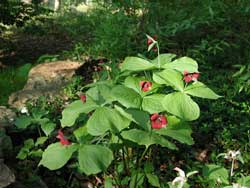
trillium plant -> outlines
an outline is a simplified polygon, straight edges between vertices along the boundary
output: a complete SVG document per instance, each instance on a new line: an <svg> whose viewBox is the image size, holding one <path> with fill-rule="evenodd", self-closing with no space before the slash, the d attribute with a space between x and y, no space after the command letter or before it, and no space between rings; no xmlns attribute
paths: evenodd
<svg viewBox="0 0 250 188"><path fill-rule="evenodd" d="M194 100L196 97L208 99L217 99L220 97L203 83L199 81L199 75L198 64L194 59L187 57L178 57L174 54L169 53L159 54L159 47L156 37L148 37L149 50L153 49L158 51L158 56L154 59L150 59L138 57L127 57L120 66L120 72L116 77L105 81L98 81L84 86L82 91L84 95L80 96L79 99L66 106L62 113L61 127L56 137L60 140L51 144L43 151L42 158L39 164L51 170L56 170L61 168L67 164L71 166L76 166L78 171L87 175L102 173L106 181L111 181L111 184L118 186L126 183L131 187L139 187L143 185L144 180L157 188L161 186L158 178L152 171L144 170L143 165L145 161L153 158L152 148L163 147L173 150L177 150L176 142L191 145L194 143L191 135L192 131L189 123L199 118L200 112L199 106ZM121 174L129 176L129 179L119 182L116 178L120 176L115 173L111 164L120 164L120 168ZM135 168L130 168L132 164Z"/></svg>

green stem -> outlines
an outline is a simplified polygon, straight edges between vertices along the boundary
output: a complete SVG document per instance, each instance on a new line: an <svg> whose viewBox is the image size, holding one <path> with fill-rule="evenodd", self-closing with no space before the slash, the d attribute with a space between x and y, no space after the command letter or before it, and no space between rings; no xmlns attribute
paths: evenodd
<svg viewBox="0 0 250 188"><path fill-rule="evenodd" d="M139 160L137 160L136 169L137 167L136 171L137 169L137 172L135 180L135 184L134 188L137 188L137 182L138 184L137 180L138 176L138 172L139 170L138 169L141 165L141 161L142 161L149 147L146 147Z"/></svg>
<svg viewBox="0 0 250 188"><path fill-rule="evenodd" d="M161 68L160 59L160 54L159 45L157 41L156 43L157 48L158 62L158 68L160 69Z"/></svg>

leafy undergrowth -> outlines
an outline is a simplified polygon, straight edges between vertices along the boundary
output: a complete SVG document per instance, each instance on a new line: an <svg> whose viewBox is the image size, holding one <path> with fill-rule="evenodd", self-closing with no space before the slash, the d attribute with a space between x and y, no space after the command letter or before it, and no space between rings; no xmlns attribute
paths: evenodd
<svg viewBox="0 0 250 188"><path fill-rule="evenodd" d="M180 150L174 151L156 146L140 160L145 165L143 171L129 173L128 168L135 168L133 161L125 164L120 152L131 158L137 159L143 152L143 147L135 147L134 143L128 142L133 150L115 152L115 156L120 156L117 160L111 164L110 168L103 173L87 176L79 170L75 170L78 165L75 154L69 162L70 164L58 170L50 171L42 166L37 167L42 153L39 149L45 150L49 144L57 142L57 131L60 127L61 112L65 107L65 101L42 99L36 104L29 105L30 116L34 125L25 130L12 129L6 132L12 137L14 148L13 156L5 160L13 168L19 183L29 187L41 186L42 180L50 187L83 187L90 183L95 184L99 182L99 187L103 186L103 182L109 182L117 176L119 181L112 184L118 184L122 182L126 185L131 182L135 174L142 178L142 174L151 174L157 176L163 187L168 187L165 182L172 181L176 176L174 169L177 165L187 172L198 170L199 174L190 177L189 184L193 187L222 187L227 184L229 179L231 185L240 179L242 175L249 176L250 162L249 148L250 136L249 128L250 122L249 114L250 110L249 93L246 89L239 93L239 87L244 87L248 80L245 75L238 88L237 78L232 77L237 70L234 65L239 64L245 65L249 64L249 41L250 37L248 29L250 4L246 1L236 2L212 1L194 1L190 2L178 1L172 3L160 1L144 3L135 0L133 3L119 2L100 7L93 11L85 14L66 12L62 15L46 16L31 20L22 27L12 30L20 35L2 35L5 43L2 43L1 60L5 65L41 62L48 60L64 59L68 58L83 61L87 55L98 59L99 56L105 59L105 63L97 61L92 68L78 72L89 80L108 80L117 74L117 65L121 63L127 55L136 56L140 51L139 57L148 57L152 60L157 54L152 50L146 53L147 43L144 33L155 35L163 53L170 52L182 56L190 56L198 62L200 74L199 80L205 83L223 97L215 101L196 100L200 107L201 114L199 119L191 123L194 141L194 145L190 146L174 142ZM0 88L4 93L0 103L5 104L10 92L19 89L19 85L23 84L25 79L14 78L16 71L15 67L1 71ZM55 130L44 143L36 144L28 140L24 146L24 141L31 138L35 141L44 132L38 127L43 125L47 118L51 121ZM79 98L79 91L86 91L86 81L84 85L78 78L64 91L71 97L67 104ZM233 178L229 177L232 159L228 160L217 156L221 153L226 153L230 151L240 151L244 160L243 164L238 157L233 168L234 174ZM144 186L157 186L157 177L148 175L144 179ZM14 159L23 146L24 160ZM74 129L70 127L63 130L64 134L71 137ZM101 141L97 139L93 142L107 146L106 137ZM80 126L86 123L88 117L84 116L79 119ZM215 176L206 174L216 169L220 170ZM43 112L37 116L36 111ZM117 82L124 78L120 77ZM221 176L220 180L216 179Z"/></svg>

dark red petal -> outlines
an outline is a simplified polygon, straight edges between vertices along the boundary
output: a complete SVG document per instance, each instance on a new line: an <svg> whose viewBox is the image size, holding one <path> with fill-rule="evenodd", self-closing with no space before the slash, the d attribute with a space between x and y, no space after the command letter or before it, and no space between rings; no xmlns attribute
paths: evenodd
<svg viewBox="0 0 250 188"><path fill-rule="evenodd" d="M162 128L162 124L161 123L157 121L153 121L152 123L151 121L151 127L154 129L161 129Z"/></svg>
<svg viewBox="0 0 250 188"><path fill-rule="evenodd" d="M154 121L155 120L159 117L159 114L157 113L153 113L155 114L151 115L150 120Z"/></svg>
<svg viewBox="0 0 250 188"><path fill-rule="evenodd" d="M61 139L60 142L62 145L70 145L72 143L70 142L66 139L64 138L65 139Z"/></svg>
<svg viewBox="0 0 250 188"><path fill-rule="evenodd" d="M193 78L191 75L186 75L188 76L184 76L184 81L187 83L191 82Z"/></svg>
<svg viewBox="0 0 250 188"><path fill-rule="evenodd" d="M183 73L185 77L187 75L190 73L186 70L185 69Z"/></svg>
<svg viewBox="0 0 250 188"><path fill-rule="evenodd" d="M86 101L86 95L81 95L80 97L83 103L87 102Z"/></svg>
<svg viewBox="0 0 250 188"><path fill-rule="evenodd" d="M144 85L146 81L140 81L139 83L142 88L143 86Z"/></svg>
<svg viewBox="0 0 250 188"><path fill-rule="evenodd" d="M168 122L167 121L166 117L162 115L161 116L161 120L163 127L165 124L166 126Z"/></svg>
<svg viewBox="0 0 250 188"><path fill-rule="evenodd" d="M149 91L151 89L152 83L148 81L140 81L141 90L145 92Z"/></svg>
<svg viewBox="0 0 250 188"><path fill-rule="evenodd" d="M198 79L200 74L198 73L194 73L193 72L192 77L197 80Z"/></svg>

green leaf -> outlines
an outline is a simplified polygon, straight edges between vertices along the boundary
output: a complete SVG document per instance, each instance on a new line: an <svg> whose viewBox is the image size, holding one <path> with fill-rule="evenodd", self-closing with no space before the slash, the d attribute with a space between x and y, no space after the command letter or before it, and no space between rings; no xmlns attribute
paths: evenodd
<svg viewBox="0 0 250 188"><path fill-rule="evenodd" d="M98 145L81 145L79 149L79 153L78 157L80 168L86 175L95 174L96 174L105 170L106 170L111 163L113 159L113 155L112 151L108 148L104 146Z"/></svg>
<svg viewBox="0 0 250 188"><path fill-rule="evenodd" d="M162 146L162 147L166 147L170 149L177 149L175 145L167 140L163 137L152 132L146 132L142 130L134 129L130 129L132 130L124 131L121 134L123 138L129 140L138 144L139 145L143 145L147 147L151 146L149 145L158 144Z"/></svg>
<svg viewBox="0 0 250 188"><path fill-rule="evenodd" d="M213 180L221 182L227 184L229 184L228 180L229 176L228 174L228 170L220 166L214 165L215 164L211 164L209 165L205 165L202 170L202 172L203 176L211 180Z"/></svg>
<svg viewBox="0 0 250 188"><path fill-rule="evenodd" d="M173 93L166 95L163 101L163 105L166 110L167 111L172 114L177 116L184 120L189 121L195 120L199 117L200 113L200 111L199 107L189 96L184 93L178 92L174 92L176 93Z"/></svg>
<svg viewBox="0 0 250 188"><path fill-rule="evenodd" d="M30 139L25 140L24 143L24 147L30 149L33 147L34 147L34 143L33 139L30 138Z"/></svg>
<svg viewBox="0 0 250 188"><path fill-rule="evenodd" d="M42 157L43 151L40 149L36 150L33 150L27 155L35 157L40 157L38 158Z"/></svg>
<svg viewBox="0 0 250 188"><path fill-rule="evenodd" d="M149 114L146 112L141 110L135 109L128 109L125 111L131 115L133 119L131 120L134 122L142 128L146 130L150 129L149 128L149 119L150 121Z"/></svg>
<svg viewBox="0 0 250 188"><path fill-rule="evenodd" d="M35 145L36 146L41 145L45 143L47 141L48 137L38 137L36 142Z"/></svg>
<svg viewBox="0 0 250 188"><path fill-rule="evenodd" d="M140 94L142 93L140 83L140 81L144 81L146 79L142 77L140 77L128 76L125 80L124 85L129 88L133 89L135 91Z"/></svg>
<svg viewBox="0 0 250 188"><path fill-rule="evenodd" d="M88 100L88 96L87 99L86 103L84 103L80 100L75 101L69 105L63 110L62 115L61 123L62 127L71 126L73 126L76 120L82 112L83 113L88 113L92 111L98 107L98 105L93 102L94 101Z"/></svg>
<svg viewBox="0 0 250 188"><path fill-rule="evenodd" d="M191 73L196 72L198 72L198 65L196 61L191 58L187 57L182 57L180 58L179 58L170 63L164 65L163 68L170 69L174 69L182 73L185 71L187 71Z"/></svg>
<svg viewBox="0 0 250 188"><path fill-rule="evenodd" d="M86 93L87 99L85 105L88 102L89 103L101 105L102 104L106 101L105 100L103 96L104 95L101 95L100 89L105 90L105 88L100 86L101 85L96 85L98 86L89 89ZM103 92L107 93L104 91L103 91Z"/></svg>
<svg viewBox="0 0 250 188"><path fill-rule="evenodd" d="M82 126L75 130L73 133L79 143L83 144L84 142L84 144L87 143L92 140L93 136L88 133L87 130L87 126L83 125L85 126Z"/></svg>
<svg viewBox="0 0 250 188"><path fill-rule="evenodd" d="M17 118L16 119L14 123L17 127L21 129L26 129L31 123L32 125L33 118L29 116L21 116Z"/></svg>
<svg viewBox="0 0 250 188"><path fill-rule="evenodd" d="M212 99L217 99L221 97L221 96L218 95L204 84L200 82L195 82L193 83L184 89L184 92L190 95L203 98Z"/></svg>
<svg viewBox="0 0 250 188"><path fill-rule="evenodd" d="M110 102L114 101L114 99L112 95L110 93L111 90L113 85L109 84L110 85L106 84L101 84L97 86L98 90L99 90L100 94L105 100L106 103L107 101Z"/></svg>
<svg viewBox="0 0 250 188"><path fill-rule="evenodd" d="M156 83L161 84L163 84L171 86L175 88L176 90L183 91L184 87L183 76L178 72L174 70L168 69L166 69L166 70L158 72L154 72L153 75L153 79Z"/></svg>
<svg viewBox="0 0 250 188"><path fill-rule="evenodd" d="M139 108L141 105L141 101L142 99L140 95L132 89L126 87L121 85L117 85L119 86L114 87L111 92L115 99L119 102L124 106L128 108Z"/></svg>
<svg viewBox="0 0 250 188"><path fill-rule="evenodd" d="M168 118L167 116L168 123L166 127L158 130L153 130L158 134L168 136L182 143L184 143L190 145L194 144L193 138L191 136L192 130L190 126L185 122L181 121L181 120L173 116L169 116Z"/></svg>
<svg viewBox="0 0 250 188"><path fill-rule="evenodd" d="M135 171L136 172L132 173L131 180L129 186L129 188L141 188L142 185L144 181L145 176L144 173L139 173Z"/></svg>
<svg viewBox="0 0 250 188"><path fill-rule="evenodd" d="M107 176L105 178L104 184L104 188L113 188L112 182L113 182L111 177Z"/></svg>
<svg viewBox="0 0 250 188"><path fill-rule="evenodd" d="M146 175L146 176L148 180L148 181L152 186L156 187L160 187L159 178L157 176L150 173L149 173L147 174Z"/></svg>
<svg viewBox="0 0 250 188"><path fill-rule="evenodd" d="M124 61L121 66L121 71L129 70L130 71L137 71L150 70L156 68L156 66L155 65L151 63L147 60L141 58L135 57L127 57Z"/></svg>
<svg viewBox="0 0 250 188"><path fill-rule="evenodd" d="M128 76L125 80L124 85L127 87L132 89L141 95L142 97L147 95L155 91L155 89L159 87L159 85L153 82L152 83L151 81L152 85L150 90L145 92L141 90L140 81L150 81L143 77L138 77Z"/></svg>
<svg viewBox="0 0 250 188"><path fill-rule="evenodd" d="M162 102L165 96L164 94L153 94L155 95L150 95L143 98L142 105L142 109L152 114L155 113L157 113L165 111L164 106L163 108Z"/></svg>
<svg viewBox="0 0 250 188"><path fill-rule="evenodd" d="M42 158L39 164L39 166L42 165L46 167L51 170L56 170L64 166L71 157L73 153L77 150L78 146L76 144L66 145L62 145L62 144L58 142L59 143L54 143L49 145L45 150L42 156Z"/></svg>
<svg viewBox="0 0 250 188"><path fill-rule="evenodd" d="M142 128L146 130L148 130L148 124L150 119L149 118L149 114L146 112L138 109L130 108L125 110L118 106L115 106L115 108L121 115L125 117L131 121L132 121L138 125Z"/></svg>
<svg viewBox="0 0 250 188"><path fill-rule="evenodd" d="M107 131L110 130L116 132L118 132L122 130L123 129L128 127L130 123L130 120L129 120L120 114L117 110L108 108L106 107L100 107L96 109L96 110L89 119L87 123L87 129L88 133L94 136L102 135L103 134Z"/></svg>
<svg viewBox="0 0 250 188"><path fill-rule="evenodd" d="M167 53L163 54L160 54L159 59L160 59L160 63L161 67L166 64L171 62L173 58L177 57L176 56L175 54ZM156 66L158 67L158 57L156 57L153 61L152 59L152 63Z"/></svg>
<svg viewBox="0 0 250 188"><path fill-rule="evenodd" d="M246 177L243 176L237 180L237 184L238 183L243 186L247 186L250 187L250 176L246 176Z"/></svg>
<svg viewBox="0 0 250 188"><path fill-rule="evenodd" d="M41 128L43 132L44 132L46 136L49 136L50 135L53 130L54 132L55 127L56 129L56 124L51 122L47 122L43 124L41 124Z"/></svg>
<svg viewBox="0 0 250 188"><path fill-rule="evenodd" d="M26 159L29 153L30 152L28 148L23 147L23 149L22 147L18 154L16 158L22 160Z"/></svg>

